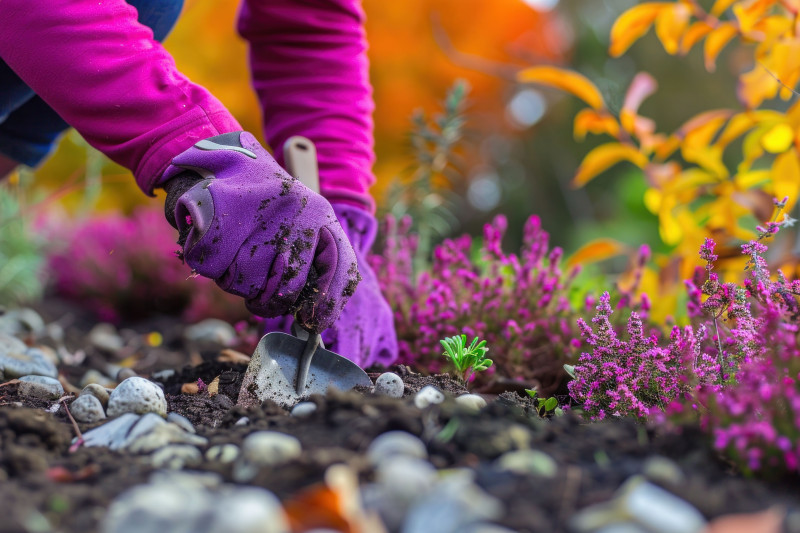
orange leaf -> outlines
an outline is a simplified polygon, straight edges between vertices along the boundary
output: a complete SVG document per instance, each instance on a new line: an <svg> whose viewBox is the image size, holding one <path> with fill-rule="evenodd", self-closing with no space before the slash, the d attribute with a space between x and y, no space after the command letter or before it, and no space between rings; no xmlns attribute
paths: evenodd
<svg viewBox="0 0 800 533"><path fill-rule="evenodd" d="M576 116L574 120L574 135L576 139L583 140L587 133L600 134L605 133L613 137L617 138L620 130L619 123L612 115L605 111L597 111L593 109L582 109Z"/></svg>
<svg viewBox="0 0 800 533"><path fill-rule="evenodd" d="M738 4L733 6L733 12L739 24L739 28L742 33L750 33L768 10L777 0L757 0L747 5Z"/></svg>
<svg viewBox="0 0 800 533"><path fill-rule="evenodd" d="M672 2L649 2L631 7L617 18L611 30L609 53L613 58L621 55L637 40L646 34L662 10L673 6Z"/></svg>
<svg viewBox="0 0 800 533"><path fill-rule="evenodd" d="M628 253L628 248L625 244L613 239L602 238L591 241L580 248L569 257L566 264L570 267L581 264L586 264L602 261L612 257Z"/></svg>
<svg viewBox="0 0 800 533"><path fill-rule="evenodd" d="M599 90L588 78L576 72L551 66L537 66L522 70L517 75L517 80L524 83L535 83L554 87L570 93L581 99L596 110L604 109L604 102Z"/></svg>
<svg viewBox="0 0 800 533"><path fill-rule="evenodd" d="M716 133L729 118L733 115L733 111L724 109L705 111L697 115L682 125L676 133L680 137L685 140L689 138L691 143L708 145Z"/></svg>
<svg viewBox="0 0 800 533"><path fill-rule="evenodd" d="M738 0L716 0L710 12L711 15L717 17L729 8L733 3Z"/></svg>
<svg viewBox="0 0 800 533"><path fill-rule="evenodd" d="M685 3L676 3L667 8L662 9L655 20L655 26L656 34L664 47L666 52L672 55L678 53L680 39L686 30L691 14L690 8Z"/></svg>
<svg viewBox="0 0 800 533"><path fill-rule="evenodd" d="M292 531L304 531L317 528L332 529L345 532L352 533L352 528L342 513L340 500L338 494L325 485L320 483L307 488L294 495L282 503L289 521Z"/></svg>
<svg viewBox="0 0 800 533"><path fill-rule="evenodd" d="M720 52L738 32L736 27L733 23L727 22L721 24L709 34L705 41L704 48L705 67L710 72L715 71L715 61Z"/></svg>
<svg viewBox="0 0 800 533"><path fill-rule="evenodd" d="M687 54L693 47L713 29L709 24L703 21L697 21L690 26L683 36L680 47L680 54Z"/></svg>
<svg viewBox="0 0 800 533"><path fill-rule="evenodd" d="M580 187L584 185L600 173L606 170L617 163L625 160L630 161L640 167L644 167L648 161L647 157L632 146L618 143L608 143L596 147L587 154L577 172L572 182L572 187Z"/></svg>

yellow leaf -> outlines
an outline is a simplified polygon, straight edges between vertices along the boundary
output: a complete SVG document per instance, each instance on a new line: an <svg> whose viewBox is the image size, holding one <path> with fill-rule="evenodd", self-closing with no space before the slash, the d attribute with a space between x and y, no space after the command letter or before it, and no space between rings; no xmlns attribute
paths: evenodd
<svg viewBox="0 0 800 533"><path fill-rule="evenodd" d="M785 208L785 212L790 212L797 200L800 189L800 161L797 150L793 148L777 156L774 161L771 169L773 186L773 196L780 199L788 196L789 200Z"/></svg>
<svg viewBox="0 0 800 533"><path fill-rule="evenodd" d="M676 218L670 211L662 210L659 214L659 233L663 242L668 245L674 245L680 242L684 233Z"/></svg>
<svg viewBox="0 0 800 533"><path fill-rule="evenodd" d="M654 188L648 188L645 192L643 200L646 208L653 214L657 214L660 210L663 198L663 194L658 189Z"/></svg>
<svg viewBox="0 0 800 533"><path fill-rule="evenodd" d="M663 9L667 9L674 5L670 2L648 2L631 7L617 18L611 30L609 53L613 58L621 55L638 39L645 35Z"/></svg>
<svg viewBox="0 0 800 533"><path fill-rule="evenodd" d="M792 145L795 135L793 130L787 123L779 123L768 130L761 138L761 145L768 153L780 153L784 152Z"/></svg>
<svg viewBox="0 0 800 533"><path fill-rule="evenodd" d="M736 27L733 23L727 22L721 24L709 34L704 43L704 49L705 67L710 72L715 71L715 61L720 52L738 32Z"/></svg>
<svg viewBox="0 0 800 533"><path fill-rule="evenodd" d="M647 157L642 154L635 148L631 146L618 143L608 143L599 146L590 151L584 159L575 176L572 182L572 187L581 187L600 173L604 171L617 163L625 160L630 161L640 167L644 167L648 162Z"/></svg>
<svg viewBox="0 0 800 533"><path fill-rule="evenodd" d="M781 113L770 110L759 110L755 111L748 111L734 115L728 122L716 141L715 145L723 149L731 142L737 138L743 135L760 123L766 121L780 121L783 116Z"/></svg>
<svg viewBox="0 0 800 533"><path fill-rule="evenodd" d="M703 112L697 115L682 125L676 133L680 137L686 142L688 138L690 143L697 144L708 145L721 127L734 114L732 110L721 109Z"/></svg>
<svg viewBox="0 0 800 533"><path fill-rule="evenodd" d="M733 12L739 24L739 29L743 34L750 33L768 10L777 0L756 0L748 4L737 4L733 6Z"/></svg>
<svg viewBox="0 0 800 533"><path fill-rule="evenodd" d="M697 21L690 26L688 30L684 34L680 46L680 54L687 54L691 49L713 29L709 24L703 21Z"/></svg>
<svg viewBox="0 0 800 533"><path fill-rule="evenodd" d="M626 245L613 239L601 238L592 241L584 245L571 255L567 261L567 265L570 267L580 264L585 264L602 261L615 256L628 253L628 249Z"/></svg>
<svg viewBox="0 0 800 533"><path fill-rule="evenodd" d="M680 147L681 138L676 135L672 135L655 147L655 155L657 159L662 160L666 159L668 157L676 150Z"/></svg>
<svg viewBox="0 0 800 533"><path fill-rule="evenodd" d="M757 170L739 173L734 177L734 182L737 188L744 190L757 186L769 181L771 174L770 170L762 169L761 170Z"/></svg>
<svg viewBox="0 0 800 533"><path fill-rule="evenodd" d="M599 110L604 108L604 102L599 90L588 78L576 72L551 66L537 66L522 70L517 75L517 80L524 83L535 83L554 87L570 93L581 99L593 108Z"/></svg>
<svg viewBox="0 0 800 533"><path fill-rule="evenodd" d="M597 111L593 109L582 109L576 116L574 120L574 135L576 139L583 140L587 133L600 134L605 133L613 137L618 138L620 129L619 124L612 115L605 111Z"/></svg>
<svg viewBox="0 0 800 533"><path fill-rule="evenodd" d="M686 29L690 19L691 11L689 7L683 3L675 3L667 8L661 9L655 21L655 27L656 33L664 48L667 53L673 55L677 53L679 49L679 42Z"/></svg>
<svg viewBox="0 0 800 533"><path fill-rule="evenodd" d="M716 0L710 12L711 15L717 17L728 9L733 3L738 0Z"/></svg>

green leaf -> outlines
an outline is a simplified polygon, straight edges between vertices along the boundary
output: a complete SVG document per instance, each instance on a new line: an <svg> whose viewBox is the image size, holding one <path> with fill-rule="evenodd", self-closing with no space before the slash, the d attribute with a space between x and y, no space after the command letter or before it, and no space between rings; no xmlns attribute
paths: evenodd
<svg viewBox="0 0 800 533"><path fill-rule="evenodd" d="M572 365L564 364L563 367L570 377L574 379L576 378L575 371L575 367Z"/></svg>
<svg viewBox="0 0 800 533"><path fill-rule="evenodd" d="M524 389L527 394L532 398L536 398L536 397L538 393L537 389L535 387L531 389Z"/></svg>
<svg viewBox="0 0 800 533"><path fill-rule="evenodd" d="M545 402L545 408L547 411L551 411L558 407L558 402L556 398L554 397L549 397Z"/></svg>

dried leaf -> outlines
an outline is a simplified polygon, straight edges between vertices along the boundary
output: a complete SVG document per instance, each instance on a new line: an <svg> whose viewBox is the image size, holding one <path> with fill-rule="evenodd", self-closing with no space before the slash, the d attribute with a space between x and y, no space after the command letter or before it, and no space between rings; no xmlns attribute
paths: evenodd
<svg viewBox="0 0 800 533"><path fill-rule="evenodd" d="M679 51L679 45L682 37L687 28L691 15L691 11L688 5L680 2L671 5L667 8L661 9L655 21L655 27L656 33L664 48L667 53L673 55Z"/></svg>
<svg viewBox="0 0 800 533"><path fill-rule="evenodd" d="M522 70L517 75L517 81L524 83L535 83L554 87L570 93L581 99L593 108L599 110L604 108L604 103L600 92L597 88L588 78L574 71L548 66L537 66Z"/></svg>
<svg viewBox="0 0 800 533"><path fill-rule="evenodd" d="M211 383L209 383L207 387L207 391L209 396L214 396L218 394L219 390L220 376L218 376L213 379Z"/></svg>
<svg viewBox="0 0 800 533"><path fill-rule="evenodd" d="M217 361L222 362L227 362L237 364L250 364L251 356L241 352L231 349L225 349L220 351L219 355L217 357Z"/></svg>
<svg viewBox="0 0 800 533"><path fill-rule="evenodd" d="M670 2L647 2L630 8L617 18L611 30L609 53L613 58L621 55L637 40L646 34L662 10L671 8L674 4Z"/></svg>
<svg viewBox="0 0 800 533"><path fill-rule="evenodd" d="M574 135L576 139L583 140L587 133L600 134L604 133L618 139L620 128L618 121L609 113L603 110L599 111L587 108L578 112L574 120Z"/></svg>
<svg viewBox="0 0 800 533"><path fill-rule="evenodd" d="M714 72L716 59L721 51L738 33L737 27L734 23L726 22L720 25L708 34L704 44L704 57L706 69L710 72Z"/></svg>
<svg viewBox="0 0 800 533"><path fill-rule="evenodd" d="M602 238L591 241L580 248L570 256L566 263L569 268L579 264L587 264L602 261L620 255L629 253L629 248L625 244L613 239L606 238Z"/></svg>
<svg viewBox="0 0 800 533"><path fill-rule="evenodd" d="M572 182L572 187L580 187L586 184L597 175L619 162L627 160L642 168L648 163L648 158L632 146L619 143L606 143L595 148L586 155Z"/></svg>
<svg viewBox="0 0 800 533"><path fill-rule="evenodd" d="M189 383L184 383L181 387L181 394L187 394L193 395L199 393L199 387L197 382L191 382Z"/></svg>

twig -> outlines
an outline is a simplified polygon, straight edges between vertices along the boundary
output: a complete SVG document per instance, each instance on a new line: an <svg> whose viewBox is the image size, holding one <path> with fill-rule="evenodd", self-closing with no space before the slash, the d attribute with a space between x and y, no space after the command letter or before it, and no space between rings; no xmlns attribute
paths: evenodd
<svg viewBox="0 0 800 533"><path fill-rule="evenodd" d="M72 452L76 451L84 442L83 436L79 428L64 399L60 400L72 424L76 434L77 438L76 442L70 446L69 451Z"/></svg>
<svg viewBox="0 0 800 533"><path fill-rule="evenodd" d="M762 63L758 62L759 65L772 77L784 88L792 92L794 96L800 96L800 92L797 91L793 88L787 85L775 74Z"/></svg>

